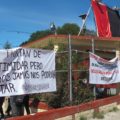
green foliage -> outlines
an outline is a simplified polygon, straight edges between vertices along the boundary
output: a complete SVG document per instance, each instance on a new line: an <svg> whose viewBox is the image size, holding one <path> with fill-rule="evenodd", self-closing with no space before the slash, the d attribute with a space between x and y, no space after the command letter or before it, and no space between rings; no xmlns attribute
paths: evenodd
<svg viewBox="0 0 120 120"><path fill-rule="evenodd" d="M75 105L82 103L88 102L92 100L93 100L94 96L93 95L92 88L88 85L86 84L88 83L84 83L83 79L79 79L81 80L77 80L75 81L74 79L73 84L73 104L77 104Z"/></svg>
<svg viewBox="0 0 120 120"><path fill-rule="evenodd" d="M81 115L79 120L87 120L87 117L83 116L82 117Z"/></svg>
<svg viewBox="0 0 120 120"><path fill-rule="evenodd" d="M50 107L54 108L58 108L61 107L61 95L60 91L56 91L58 92L51 93L47 93L45 97L45 99L48 101L46 101Z"/></svg>
<svg viewBox="0 0 120 120"><path fill-rule="evenodd" d="M93 112L93 118L103 119L104 117L104 112Z"/></svg>
<svg viewBox="0 0 120 120"><path fill-rule="evenodd" d="M49 30L45 30L43 31L38 31L32 34L29 39L28 41L30 41L37 40L51 34L53 33Z"/></svg>
<svg viewBox="0 0 120 120"><path fill-rule="evenodd" d="M42 31L37 31L31 34L30 38L26 41L21 44L20 46L21 46L30 42L31 41L37 40L41 38L45 37L53 33L51 32L53 31L47 30L40 30Z"/></svg>
<svg viewBox="0 0 120 120"><path fill-rule="evenodd" d="M53 50L54 49L54 45L52 41L51 40L47 43L49 44L42 49L46 49Z"/></svg>
<svg viewBox="0 0 120 120"><path fill-rule="evenodd" d="M66 47L63 43L59 43L58 45L59 47L58 52L64 51L66 48Z"/></svg>
<svg viewBox="0 0 120 120"><path fill-rule="evenodd" d="M113 111L115 112L119 110L117 107L113 107Z"/></svg>
<svg viewBox="0 0 120 120"><path fill-rule="evenodd" d="M68 69L68 54L66 53L60 53L60 54L58 53L56 57L56 70L64 70L61 72L56 72L57 82L57 91L53 93L48 93L44 96L44 100L46 100L49 106L56 108L70 105L69 96L69 88L68 71L67 73ZM93 99L93 95L92 90L89 85L85 84L84 83L81 79L84 79L87 75L86 71L85 73L81 72L82 76L80 80L75 81L74 79L73 82L73 91L72 89L73 93L73 105L78 104L85 102L87 102ZM79 54L75 53L73 53L72 56L72 62L75 63L79 63L80 61L79 62L80 57ZM57 46L59 46L59 48L58 52L65 51L65 45L61 43ZM50 42L49 41L48 46L46 46L47 49L51 49L51 46L53 46L53 44L54 43ZM80 66L80 70L81 68L83 66Z"/></svg>
<svg viewBox="0 0 120 120"><path fill-rule="evenodd" d="M73 35L77 35L80 29L78 25L74 23L68 23L64 24L62 27L58 27L57 30L57 34L64 34L68 35L69 34Z"/></svg>
<svg viewBox="0 0 120 120"><path fill-rule="evenodd" d="M10 43L7 41L4 45L4 49L10 49L12 47Z"/></svg>
<svg viewBox="0 0 120 120"><path fill-rule="evenodd" d="M63 53L61 52L66 50L66 46L63 44L61 43L57 45L59 46L58 53L56 55L56 70L59 71L59 70L62 72L56 72L57 87L57 91L56 92L40 94L40 97L38 97L39 95L36 97L42 101L46 101L50 107L57 108L70 105L69 96L69 86L68 71L68 53ZM75 81L75 80L71 79L73 80L72 84L73 88L73 105L79 104L85 102L87 102L93 99L93 95L92 90L90 86L84 83L83 79L87 77L88 75L87 71L84 71L80 72L80 79ZM80 57L81 57L81 54L76 53L78 52L73 52L72 55L72 63L75 64L80 62L83 61ZM54 44L51 39L48 43L48 45L43 49L49 49L53 50L54 46ZM82 66L79 66L79 70L84 70L87 69Z"/></svg>
<svg viewBox="0 0 120 120"><path fill-rule="evenodd" d="M62 26L57 28L56 29L57 34L63 34L68 35L69 34L74 35L78 35L78 33L80 29L80 28L77 24L73 23L66 23ZM45 37L51 34L54 34L53 31L52 31L48 29L46 30L37 31L33 33L32 33L29 39L21 44L20 46L26 44L31 41L37 40L41 38ZM96 36L96 32L92 30L87 29L85 25L84 28L82 31L81 35L89 35Z"/></svg>
<svg viewBox="0 0 120 120"><path fill-rule="evenodd" d="M79 62L80 60L80 54L79 54L76 52L72 52L72 63L74 64Z"/></svg>
<svg viewBox="0 0 120 120"><path fill-rule="evenodd" d="M48 104L50 106L54 108L57 108L70 105L69 96L69 88L68 71L68 53L62 53L63 50L64 52L66 48L67 47L63 44L61 43L57 46L59 46L58 53L56 56L56 70L59 71L64 70L61 72L56 72L57 84L57 91L53 93L48 93L44 95L42 94L41 100L45 100ZM84 83L81 79L82 79L86 78L87 74L86 72L81 72L82 75L81 75L80 79L76 81L74 79L72 84L73 86L73 105L78 104L85 102L87 102L93 99L93 95L91 87L89 85L85 84ZM72 55L72 62L75 63L79 63L80 61L80 55L75 52ZM53 49L53 45L52 41L49 41L48 46L46 46L46 49ZM83 69L83 65L82 67L81 65L79 69ZM61 53L59 53L60 51Z"/></svg>
<svg viewBox="0 0 120 120"><path fill-rule="evenodd" d="M117 107L113 107L110 111L109 109L109 112L117 112L119 109Z"/></svg>
<svg viewBox="0 0 120 120"><path fill-rule="evenodd" d="M35 99L40 100L41 99L41 95L39 94L32 94L31 97Z"/></svg>

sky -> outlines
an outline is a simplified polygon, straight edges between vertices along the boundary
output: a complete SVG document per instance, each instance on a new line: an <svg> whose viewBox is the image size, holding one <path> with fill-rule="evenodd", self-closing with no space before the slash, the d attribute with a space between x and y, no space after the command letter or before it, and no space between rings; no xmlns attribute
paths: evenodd
<svg viewBox="0 0 120 120"><path fill-rule="evenodd" d="M75 23L81 27L82 23L82 21L78 16L87 12L90 6L90 0L0 0L0 49L3 49L6 42L8 41L11 45L13 47L17 47L23 42L27 41L32 33L37 31L40 30L45 30L50 28L50 23L53 22L55 23L56 27L61 26L66 23ZM95 24L93 18L93 14L91 10L90 14L87 19L86 24L87 28L93 30L95 30ZM110 7L116 6L120 7L120 0L103 0L103 3L107 4Z"/></svg>

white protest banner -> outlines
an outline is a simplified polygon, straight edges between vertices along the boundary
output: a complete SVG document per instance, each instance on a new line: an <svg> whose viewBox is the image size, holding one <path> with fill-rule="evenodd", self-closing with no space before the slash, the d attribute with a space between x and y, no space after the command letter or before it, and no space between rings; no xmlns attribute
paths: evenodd
<svg viewBox="0 0 120 120"><path fill-rule="evenodd" d="M90 61L89 76L89 83L94 84L109 84L116 83L120 82L120 65L118 61L118 58L117 57L111 60L109 60L109 61L102 58L92 53L90 53Z"/></svg>
<svg viewBox="0 0 120 120"><path fill-rule="evenodd" d="M56 91L56 84L55 65L55 52L53 51L37 49L33 49L17 48L13 48L15 49L1 50L0 51L0 96L7 96L24 94L35 93L40 93L47 92Z"/></svg>

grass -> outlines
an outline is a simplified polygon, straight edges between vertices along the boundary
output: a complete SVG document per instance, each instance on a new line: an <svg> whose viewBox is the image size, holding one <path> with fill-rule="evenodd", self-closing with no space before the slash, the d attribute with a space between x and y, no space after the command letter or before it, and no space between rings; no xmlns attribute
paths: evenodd
<svg viewBox="0 0 120 120"><path fill-rule="evenodd" d="M82 117L81 115L79 120L87 120L87 117L83 116Z"/></svg>
<svg viewBox="0 0 120 120"><path fill-rule="evenodd" d="M93 112L93 118L103 119L104 117L104 113L102 112Z"/></svg>
<svg viewBox="0 0 120 120"><path fill-rule="evenodd" d="M117 107L113 107L110 111L109 109L109 112L117 112L119 109Z"/></svg>

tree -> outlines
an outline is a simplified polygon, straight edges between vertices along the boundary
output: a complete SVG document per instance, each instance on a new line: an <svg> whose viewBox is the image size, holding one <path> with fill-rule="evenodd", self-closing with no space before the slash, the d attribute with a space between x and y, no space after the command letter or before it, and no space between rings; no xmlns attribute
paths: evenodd
<svg viewBox="0 0 120 120"><path fill-rule="evenodd" d="M30 42L31 41L37 40L41 38L46 37L48 35L53 34L51 30L44 30L40 31L37 31L31 34L30 38L26 41L20 44L20 46L21 46Z"/></svg>
<svg viewBox="0 0 120 120"><path fill-rule="evenodd" d="M65 23L62 27L58 27L57 30L57 34L66 34L77 35L79 31L79 29L80 29L78 25L74 23Z"/></svg>
<svg viewBox="0 0 120 120"><path fill-rule="evenodd" d="M12 47L10 43L7 41L4 45L4 49L10 49Z"/></svg>
<svg viewBox="0 0 120 120"><path fill-rule="evenodd" d="M55 34L53 33L56 32L58 34L63 34L68 35L69 34L74 35L78 35L80 28L77 24L73 23L66 23L61 27L59 27L55 28L55 31L54 32L48 29L47 30L37 31L31 34L30 39L29 37L28 41L23 42L20 46L26 44L31 41L37 40L41 38L45 37L51 34ZM90 35L94 36L97 34L95 32L86 28L86 26L84 26L84 28L81 34L82 35Z"/></svg>
<svg viewBox="0 0 120 120"><path fill-rule="evenodd" d="M53 33L49 30L44 30L42 31L38 31L32 34L29 39L28 41L31 41L39 39L51 34Z"/></svg>

